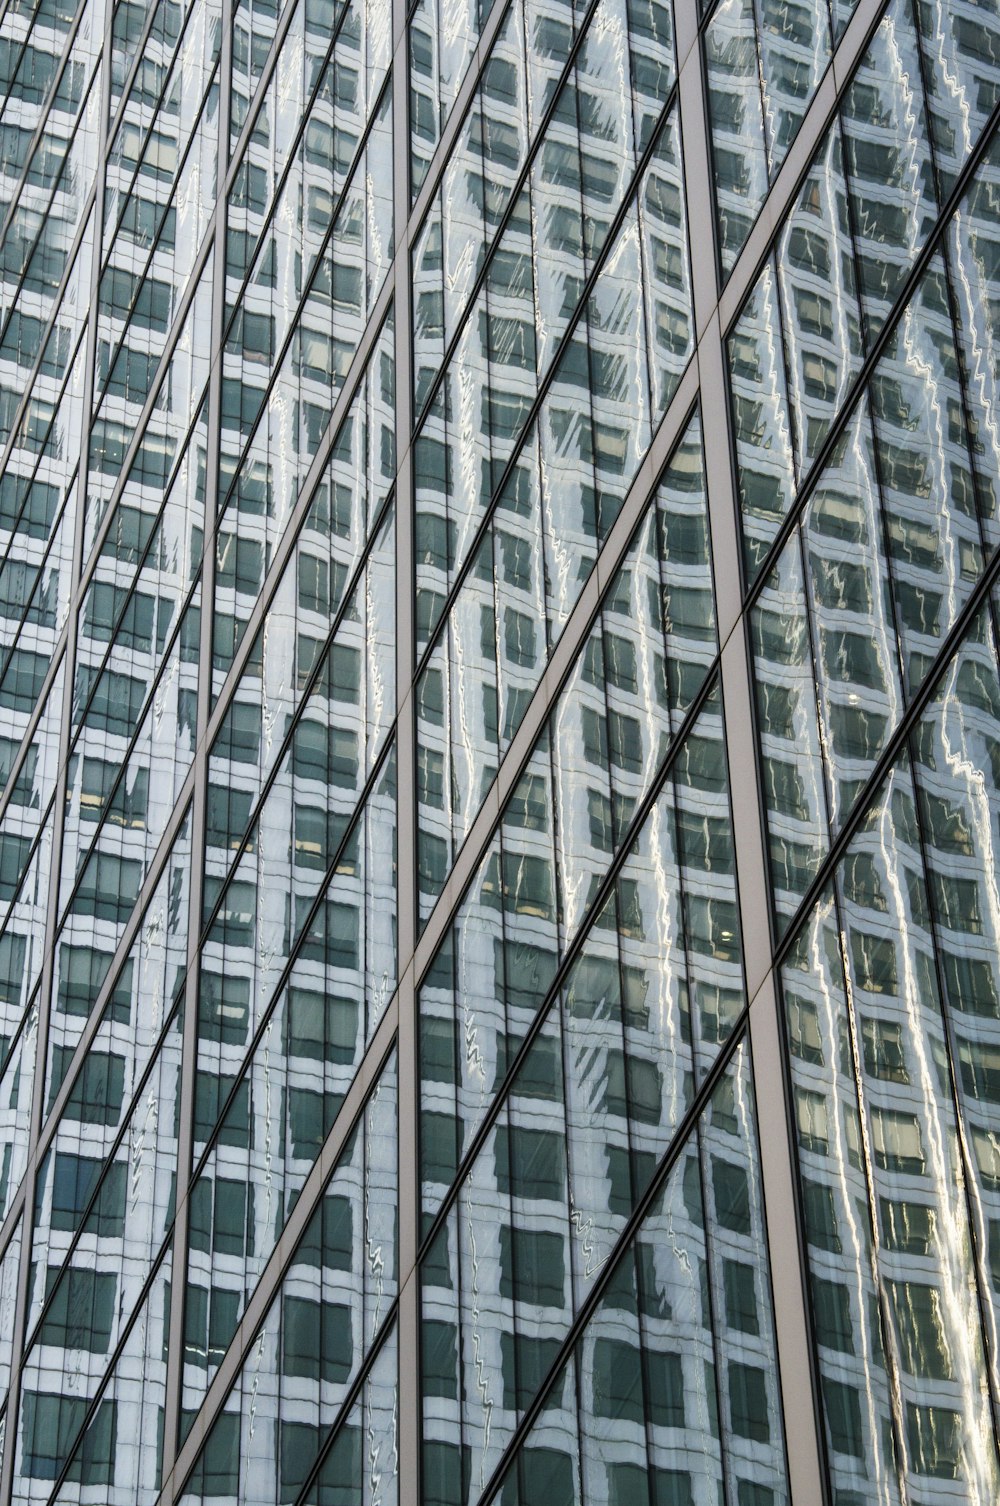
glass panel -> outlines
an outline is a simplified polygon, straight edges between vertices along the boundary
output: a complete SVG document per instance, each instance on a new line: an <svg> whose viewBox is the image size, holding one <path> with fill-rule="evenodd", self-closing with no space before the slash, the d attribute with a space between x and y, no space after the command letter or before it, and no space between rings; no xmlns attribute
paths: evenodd
<svg viewBox="0 0 1000 1506"><path fill-rule="evenodd" d="M335 439L331 455L298 522L295 541L263 617L234 698L244 708L229 712L212 757L219 757L227 738L237 737L240 751L232 757L243 765L256 764L262 781L282 751L290 720L332 632L352 633L343 622L371 620L374 642L392 634L389 624L395 601L391 585L374 590L375 578L391 561L391 531L385 524L395 464L393 326L391 314L376 342L369 365ZM235 481L216 539L216 603L213 654L213 688L219 694L241 641L276 538L285 531L299 501L297 485L290 486L284 463L244 465ZM381 702L391 701L394 694L373 666L371 680ZM371 601L362 607L365 556L374 547L374 561L367 564ZM255 754L247 740L250 719L260 723ZM353 591L355 602L349 607L344 598Z"/></svg>
<svg viewBox="0 0 1000 1506"><path fill-rule="evenodd" d="M812 485L800 520L751 611L758 709L777 907L788 917L817 872L830 838L840 830L901 717L905 703L919 688L975 587L984 559L977 497L986 494L976 481L984 460L966 418L966 387L954 340L949 269L940 253L935 256L887 340L870 382Z"/></svg>
<svg viewBox="0 0 1000 1506"><path fill-rule="evenodd" d="M306 131L303 150L308 159L312 141L325 170L315 210L309 195L300 203L305 186L300 171L286 174L277 218L256 253L247 278L231 272L227 283L242 290L227 325L223 358L217 590L214 657L216 669L226 672L263 579L265 563L284 529L330 421L334 405L388 272L393 244L391 184L391 89L386 83L360 141L351 139L347 159L330 182L336 138L328 119L317 118L315 136ZM395 468L391 440L383 447L386 426L374 424L357 438L347 423L339 437L352 447L348 467L373 453L372 475ZM376 402L391 406L392 392L375 360Z"/></svg>
<svg viewBox="0 0 1000 1506"><path fill-rule="evenodd" d="M35 25L31 7L24 8L36 55L21 60L33 71L51 74L42 87L32 88L23 72L4 103L3 201L6 232L0 252L0 278L15 287L24 273L49 303L57 288L97 170L99 155L99 109L104 10L101 0L83 4L81 20L67 48L66 34L76 9L70 5L52 5L53 19L40 15ZM66 61L59 84L55 83L53 64L65 54ZM13 35L24 27L24 18L11 16Z"/></svg>
<svg viewBox="0 0 1000 1506"><path fill-rule="evenodd" d="M978 205L989 199L992 156L988 154L954 224L949 257L937 252L914 294L900 307L897 300L937 213L934 163L920 88L920 48L906 4L889 10L845 97L840 117L825 137L779 239L775 261L766 263L727 340L747 575L752 584L797 491L813 484L816 462L828 464L866 352L879 339L880 363L871 390L876 426L879 478L889 508L902 513L896 533L925 532L934 524L913 514L933 494L932 514L950 510L950 540L931 568L951 577L959 601L980 567L979 515L992 527L995 508L990 481L977 479L968 453L979 440L965 413L967 380L974 387L984 367L974 332L982 322L973 289L983 285L985 266L976 256ZM914 553L935 548L892 538L889 552L903 556L902 578ZM942 449L948 471L934 476ZM915 437L901 443L898 430Z"/></svg>
<svg viewBox="0 0 1000 1506"><path fill-rule="evenodd" d="M398 1345L397 1329L393 1326L366 1374L362 1391L347 1417L337 1423L329 1436L315 1480L303 1497L304 1506L322 1506L328 1500L344 1501L345 1506L395 1506L399 1498L398 1434L399 1430Z"/></svg>
<svg viewBox="0 0 1000 1506"><path fill-rule="evenodd" d="M479 331L470 330L461 359L473 359L481 345L486 361L510 368L516 350L526 368L552 354L564 318L579 299L584 274L573 267L584 240L595 255L623 190L622 173L632 171L669 98L675 75L671 12L657 0L601 0L593 10L570 71L559 89L579 15L550 6L512 5L500 32L414 251L414 354L418 412L428 400L445 355L467 317L478 317ZM416 87L410 98L419 115L412 137L415 156L423 151L425 95ZM552 264L533 264L525 231L544 237L552 255ZM577 204L582 190L585 219L582 238ZM412 32L411 55L416 77L417 32ZM534 137L546 110L553 111L540 136ZM498 370L495 380L513 379L513 372ZM461 385L451 357L451 383Z"/></svg>
<svg viewBox="0 0 1000 1506"><path fill-rule="evenodd" d="M309 245L308 231L323 231L389 69L390 12L385 0L301 0L283 39L228 198L227 256L228 308L243 300L248 318L258 323L270 299L264 290L273 284L287 248ZM233 146L246 119L252 92L245 92L249 81L260 78L281 9L275 0L240 0L234 17L231 128ZM299 197L306 207L305 222L295 225L289 209Z"/></svg>
<svg viewBox="0 0 1000 1506"><path fill-rule="evenodd" d="M122 1348L96 1395L36 1393L25 1393L22 1403L22 1473L30 1479L52 1480L60 1464L63 1437L71 1446L60 1469L62 1481L51 1497L54 1506L73 1506L92 1498L94 1487L104 1487L105 1494L143 1504L154 1502L161 1482L172 1259L169 1247L125 1336ZM61 1284L53 1289L53 1302L43 1332L66 1337L67 1347L97 1339L97 1327L106 1317L108 1294L114 1291L100 1272L83 1269L65 1294ZM40 1374L41 1385L58 1380L58 1372ZM32 1499L27 1480L21 1488L30 1492L24 1497L15 1489L15 1499ZM85 1426L79 1428L86 1403L91 1403ZM87 1312L88 1297L93 1303L92 1312Z"/></svg>
<svg viewBox="0 0 1000 1506"><path fill-rule="evenodd" d="M719 243L723 269L728 273L745 241L822 77L831 53L830 20L825 0L791 4L784 0L766 0L756 8L750 0L725 0L716 8L704 34L704 41Z"/></svg>
<svg viewBox="0 0 1000 1506"><path fill-rule="evenodd" d="M954 327L947 270L941 257L935 257L889 339L870 386L878 472L881 484L898 628L909 693L917 691L931 662L972 591L983 564L983 547L971 464L970 439Z"/></svg>
<svg viewBox="0 0 1000 1506"><path fill-rule="evenodd" d="M599 1500L617 1503L788 1500L752 1091L745 1045L739 1048L689 1135L659 1172L660 1188L633 1237L604 1269L582 1334L568 1354L560 1345L566 1326L554 1304L554 1253L512 1239L502 1224L498 1261L484 1229L471 1297L463 1297L461 1352L468 1375L463 1436L468 1440L467 1490L436 1498L475 1501L496 1473L502 1447L548 1371L550 1375L539 1410L512 1461L505 1459L499 1498L505 1505L551 1499L562 1506ZM424 1471L455 1469L455 1425L446 1433L431 1408L425 1368ZM445 1287L443 1248L433 1270L424 1265L424 1303L438 1302ZM538 1244L563 1238L549 1228L533 1235ZM486 1296L494 1290L499 1266L499 1299L496 1310Z"/></svg>
<svg viewBox="0 0 1000 1506"><path fill-rule="evenodd" d="M1000 53L1000 21L965 4L953 5L940 0L916 6L924 64L924 79L942 203L950 191L961 166L979 140L1000 91L996 61Z"/></svg>
<svg viewBox="0 0 1000 1506"><path fill-rule="evenodd" d="M602 1251L602 1230L613 1240L643 1188L657 1147L668 1143L703 1073L730 1032L744 1005L727 780L718 708L710 701L669 767L613 881L602 886L600 869L582 887L583 908L567 931L556 930L551 871L535 853L537 839L507 819L468 893L461 911L421 990L421 1163L425 1214L436 1212L516 1060L510 1092L553 1104L553 1157L567 1140L572 1171L568 1191L586 1251ZM556 997L551 990L556 968L586 916L585 929ZM570 905L580 876L575 864L559 872ZM477 1152L468 1175L476 1178L491 1153L487 1147Z"/></svg>
<svg viewBox="0 0 1000 1506"><path fill-rule="evenodd" d="M596 161L556 171L563 158L542 152L492 258L485 285L474 299L415 444L414 461L417 522L417 633L422 647L436 626L459 571L484 541L484 514L510 503L527 515L540 510L534 495L540 490L546 509L546 532L536 523L537 549L556 552L547 530L567 541L570 553L550 566L556 615L567 614L594 557L579 535L587 517L580 495L602 487L609 495L606 528L613 520L612 496L620 502L691 353L690 300L677 111L667 106L638 177L630 181L636 151L622 121L608 123L615 147L603 177ZM589 48L590 86L606 91L610 59ZM538 261L533 278L525 275L533 253ZM612 237L613 215L624 202Z"/></svg>
<svg viewBox="0 0 1000 1506"><path fill-rule="evenodd" d="M1000 687L991 637L981 618L939 684L936 697L903 753L870 804L827 889L798 933L783 972L804 1223L809 1246L810 1285L830 1466L836 1488L888 1502L933 1490L945 1478L970 1499L995 1492L998 1471L980 1307L975 1271L985 1272L988 1231L980 1188L989 1199L990 1132L979 1128L989 1077L989 1020L993 1011L992 965L983 959L980 887L984 806L970 808L960 750L1000 714ZM975 1050L959 1023L964 1010L988 1022ZM969 939L957 953L958 932Z"/></svg>
<svg viewBox="0 0 1000 1506"><path fill-rule="evenodd" d="M64 693L64 659L58 664L39 720L28 746L21 749L16 718L9 730L15 734L4 739L4 758L10 770L19 759L18 774L8 794L0 819L0 955L7 954L0 963L3 977L1 1008L22 1004L39 974L49 886L43 880L50 870L55 791L59 752L57 724ZM24 661L15 656L11 661L5 685L13 689L17 682L24 683ZM40 683L30 685L32 709ZM32 681L44 666L32 666Z"/></svg>
<svg viewBox="0 0 1000 1506"><path fill-rule="evenodd" d="M968 434L972 449L973 480L987 549L994 552L1000 539L997 504L1000 491L1000 395L998 391L997 320L1000 313L1000 267L997 263L996 203L1000 184L1000 141L995 136L970 189L947 231L945 243L951 274L955 335L965 387Z"/></svg>
<svg viewBox="0 0 1000 1506"><path fill-rule="evenodd" d="M763 779L776 907L783 923L794 912L880 754L902 711L902 690L869 418L866 403L861 404L812 492L803 519L768 578L751 617Z"/></svg>
<svg viewBox="0 0 1000 1506"><path fill-rule="evenodd" d="M88 472L84 556L89 559L113 498L116 509L105 539L117 541L121 529L137 528L145 544L152 522L130 523L133 511L151 520L159 517L167 541L186 510L204 512L204 451L207 429L206 385L211 362L209 348L194 337L210 320L214 258L210 255L193 293L174 349L158 382L158 397L124 478L122 472L134 439L139 413L150 393L188 270L179 271L176 285L165 279L118 277L113 267L105 273L100 291L102 380L98 387L97 412L87 448ZM198 520L190 523L179 566L200 560L201 538ZM188 444L188 432L193 423L196 433Z"/></svg>
<svg viewBox="0 0 1000 1506"><path fill-rule="evenodd" d="M74 1137L62 1129L46 1159L37 1189L38 1214L44 1237L36 1236L29 1293L28 1348L22 1370L21 1406L14 1476L15 1500L37 1500L37 1480L56 1481L68 1459L67 1485L110 1485L120 1470L123 1484L140 1476L145 1490L136 1499L151 1500L160 1466L141 1430L127 1432L126 1418L145 1419L149 1445L157 1439L165 1373L167 1316L163 1306L170 1273L169 1243L162 1250L173 1216L172 1173L177 1161L175 1105L170 1103L170 1084L178 1075L181 1042L168 1040L146 1085L148 1093L124 1127L126 1138L105 1168L93 1155L95 1132L75 1136L89 1153L75 1154L66 1149ZM85 1410L100 1389L108 1361L120 1341L124 1343L110 1397L103 1397L89 1420ZM68 1392L64 1380L71 1366L77 1384ZM124 1383L119 1419L118 1382ZM121 1424L123 1449L116 1447ZM75 1491L59 1499L80 1499ZM134 1384L140 1374L147 1384Z"/></svg>
<svg viewBox="0 0 1000 1506"><path fill-rule="evenodd" d="M359 1370L393 1310L396 1293L397 1115L396 1053L390 1055L356 1129L350 1135L256 1335L182 1497L188 1503L217 1494L201 1473L233 1429L246 1440L225 1494L266 1506L294 1500L350 1394ZM251 1196L239 1176L196 1184L192 1197L192 1222L185 1321L184 1428L186 1432L229 1343L253 1285L237 1256L237 1244L252 1244L256 1227L275 1223L269 1196ZM265 1457L278 1466L261 1471L257 1461ZM385 1347L374 1365L384 1365Z"/></svg>
<svg viewBox="0 0 1000 1506"><path fill-rule="evenodd" d="M165 1021L181 993L187 957L191 855L190 820L186 818L174 843L128 954L112 977L111 969L119 927L95 926L92 913L70 913L56 940L50 1015L46 1113L51 1107L69 1071L79 1038L103 995L100 1024L92 1040L93 1065L84 1062L65 1115L82 1123L118 1124L120 1113L157 1043ZM114 881L114 870L106 869L109 887Z"/></svg>
<svg viewBox="0 0 1000 1506"><path fill-rule="evenodd" d="M416 190L426 169L426 163L447 120L493 4L493 0L420 0L414 7L408 24L410 61L411 138L411 176ZM553 28L557 36L565 32L572 34L573 0L562 0L562 4L554 7ZM566 11L565 19L560 18L559 11Z"/></svg>
<svg viewBox="0 0 1000 1506"><path fill-rule="evenodd" d="M216 1254L226 1254L232 1327L273 1251L285 1222L335 1121L395 985L395 896L392 857L395 802L391 761L382 771L367 808L359 814L337 867L303 929L292 962L268 980L274 991L272 1004L251 1033L247 989L236 966L219 967L209 943L202 966L194 1134L196 1170L191 1193L192 1216L206 1232L191 1236L191 1268L205 1277L216 1267ZM188 1374L186 1384L190 1397L207 1386L206 1361ZM396 1201L386 1194L382 1212L392 1220ZM248 1033L252 1047L243 1061Z"/></svg>
<svg viewBox="0 0 1000 1506"><path fill-rule="evenodd" d="M5 1398L10 1380L13 1355L13 1328L17 1295L18 1277L21 1249L22 1226L20 1216L11 1230L6 1248L0 1261L0 1398Z"/></svg>
<svg viewBox="0 0 1000 1506"><path fill-rule="evenodd" d="M578 328L515 462L510 464L479 544L422 674L418 728L422 765L420 861L421 915L425 918L450 869L454 850L469 829L558 639L618 513L687 359L690 337L685 290L672 289L686 265L679 197L675 199L677 144L671 117L660 137L645 184L587 301L585 339ZM715 639L707 568L700 430L692 421L668 469L661 496L665 549L676 545L678 572L666 566L659 590L637 565L635 587L627 570L619 580L621 622L606 650L613 658L621 647L622 663L610 671L628 689L640 663L620 630L629 614L648 624L651 651L632 687L639 719L659 716L650 704L651 693L665 708L691 697ZM450 501L434 506L418 478L417 632L427 638L444 604L458 534ZM612 694L615 725L629 738L625 702ZM588 645L589 678L601 688L593 656L604 649ZM671 306L677 312L676 343L665 330ZM645 755L638 743L626 756L641 763ZM652 638L662 633L662 651L652 650Z"/></svg>
<svg viewBox="0 0 1000 1506"><path fill-rule="evenodd" d="M328 1058L341 1089L344 1065L355 1062L355 1047L369 1039L395 985L396 819L394 748L390 745L374 763L358 804L352 791L346 797L321 777L326 768L304 770L301 801L293 806L287 789L278 788L240 862L225 881L208 876L205 891L207 931L201 948L198 1063L203 1085L195 1136L196 1146L206 1144L242 1072L256 1064L265 1098L277 1064L269 1060L269 1038L301 989L331 997L329 1011L321 1007L315 1027L321 1042L329 1029L338 1034L344 1051ZM246 1145L247 1084L244 1079L231 1112L243 1115L241 1130L232 1132ZM331 1090L321 1068L319 1107ZM287 876L282 887L274 888L271 873L284 870ZM298 1054L295 1030L285 1044L293 1057ZM315 784L329 793L306 798Z"/></svg>

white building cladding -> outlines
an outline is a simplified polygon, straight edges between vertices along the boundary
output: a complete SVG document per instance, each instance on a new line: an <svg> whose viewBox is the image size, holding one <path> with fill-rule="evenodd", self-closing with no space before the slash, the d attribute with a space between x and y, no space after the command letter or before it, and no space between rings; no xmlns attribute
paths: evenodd
<svg viewBox="0 0 1000 1506"><path fill-rule="evenodd" d="M588 0L494 0L493 6L363 0L0 0L0 1503L297 1506L924 1506L1000 1500L1000 561L1000 15L965 0Z"/></svg>

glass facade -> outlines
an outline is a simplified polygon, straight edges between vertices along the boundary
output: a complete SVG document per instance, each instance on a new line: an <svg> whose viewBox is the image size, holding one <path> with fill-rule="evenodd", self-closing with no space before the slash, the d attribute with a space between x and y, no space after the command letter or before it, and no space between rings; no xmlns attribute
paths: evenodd
<svg viewBox="0 0 1000 1506"><path fill-rule="evenodd" d="M0 1506L991 1506L1000 1496L1000 12L967 0L0 0Z"/></svg>

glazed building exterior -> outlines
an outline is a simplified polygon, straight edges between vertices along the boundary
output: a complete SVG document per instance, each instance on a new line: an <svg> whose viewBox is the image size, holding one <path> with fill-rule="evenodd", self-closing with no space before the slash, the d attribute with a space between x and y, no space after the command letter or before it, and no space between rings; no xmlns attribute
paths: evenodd
<svg viewBox="0 0 1000 1506"><path fill-rule="evenodd" d="M451 0L0 0L0 1502L383 1506L927 1506L1000 1500L1000 19L973 0L494 0L492 7Z"/></svg>

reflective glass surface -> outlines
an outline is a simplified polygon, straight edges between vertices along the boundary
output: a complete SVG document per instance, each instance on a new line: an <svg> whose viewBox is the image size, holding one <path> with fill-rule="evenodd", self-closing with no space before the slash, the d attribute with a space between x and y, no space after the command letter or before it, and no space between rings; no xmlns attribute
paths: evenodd
<svg viewBox="0 0 1000 1506"><path fill-rule="evenodd" d="M183 1500L191 1506L221 1493L262 1506L293 1500L318 1463L321 1480L335 1468L323 1451L332 1432L335 1451L348 1447L337 1432L350 1424L344 1416L358 1369L373 1343L382 1344L392 1320L397 1287L395 1235L397 1094L395 1055L387 1063L295 1249L271 1308L252 1340L242 1370L229 1389L226 1403L203 1447ZM188 1312L199 1316L191 1322L185 1357L185 1409L191 1418L241 1315L239 1267L228 1260L270 1223L269 1192L248 1208L239 1178L209 1182L193 1248L200 1251L196 1284L189 1266ZM218 1460L226 1459L231 1475L222 1491L211 1475ZM253 1465L260 1452L277 1463L276 1471L260 1474ZM391 1338L375 1368L385 1367L393 1351Z"/></svg>
<svg viewBox="0 0 1000 1506"><path fill-rule="evenodd" d="M995 880L1000 768L1000 21L967 0L0 0L0 1506L697 1506L976 1506L1000 1498L1000 904Z"/></svg>
<svg viewBox="0 0 1000 1506"><path fill-rule="evenodd" d="M831 1473L839 1489L875 1491L867 1499L904 1500L948 1479L958 1500L988 1499L997 1489L998 1463L986 1353L995 1332L995 1282L990 1278L995 1176L995 1095L989 1083L997 1015L995 918L984 891L993 860L996 792L979 750L993 739L1000 698L993 630L984 612L950 663L884 781L879 785L824 890L794 937L782 974L813 1321Z"/></svg>
<svg viewBox="0 0 1000 1506"><path fill-rule="evenodd" d="M568 1298L569 1265L587 1226L571 1211L533 1231L503 1222L487 1232L471 1207L441 1231L423 1271L425 1427L423 1446L424 1476L450 1478L450 1498L525 1503L548 1497L564 1506L593 1501L748 1499L788 1500L781 1424L776 1395L773 1327L761 1208L755 1120L746 1049L741 1044L694 1122L657 1169L655 1190L613 1261L594 1259L591 1294L562 1365L552 1366L573 1310ZM530 1420L509 1463L501 1452L516 1424ZM547 1196L529 1175L517 1201ZM462 1416L464 1472L454 1443L456 1411Z"/></svg>

